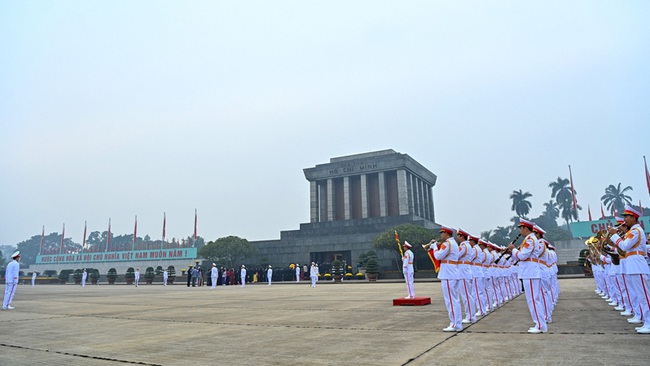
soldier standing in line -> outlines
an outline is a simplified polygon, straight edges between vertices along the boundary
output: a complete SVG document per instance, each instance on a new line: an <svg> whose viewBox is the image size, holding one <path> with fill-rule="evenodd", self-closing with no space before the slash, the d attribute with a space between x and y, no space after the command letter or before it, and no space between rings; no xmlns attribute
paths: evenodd
<svg viewBox="0 0 650 366"><path fill-rule="evenodd" d="M216 263L212 263L212 267L210 272L211 274L211 287L212 289L216 288L218 277L218 268L216 267Z"/></svg>
<svg viewBox="0 0 650 366"><path fill-rule="evenodd" d="M12 261L6 266L5 275L5 292L2 310L11 310L15 309L11 305L18 284L19 276L19 267L20 253L21 252L17 251L12 254Z"/></svg>
<svg viewBox="0 0 650 366"><path fill-rule="evenodd" d="M269 265L267 271L267 275L268 285L269 287L272 283L272 279L273 273L272 267L273 266Z"/></svg>

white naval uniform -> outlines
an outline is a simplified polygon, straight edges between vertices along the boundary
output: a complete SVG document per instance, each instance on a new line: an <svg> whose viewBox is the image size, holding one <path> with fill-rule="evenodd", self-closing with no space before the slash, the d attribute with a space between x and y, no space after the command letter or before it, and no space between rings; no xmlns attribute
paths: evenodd
<svg viewBox="0 0 650 366"><path fill-rule="evenodd" d="M273 272L272 268L268 268L267 271L267 275L268 285L271 285L272 283L272 276Z"/></svg>
<svg viewBox="0 0 650 366"><path fill-rule="evenodd" d="M316 264L312 265L311 264L310 271L311 287L316 287L316 283L318 280L319 268Z"/></svg>
<svg viewBox="0 0 650 366"><path fill-rule="evenodd" d="M5 273L5 293L3 303L3 309L10 307L12 301L18 284L19 276L19 262L14 259L7 265Z"/></svg>
<svg viewBox="0 0 650 366"><path fill-rule="evenodd" d="M407 287L407 298L415 298L414 283L413 275L414 275L413 263L414 257L413 252L408 248L404 253L402 258L403 264L403 273L404 277Z"/></svg>
<svg viewBox="0 0 650 366"><path fill-rule="evenodd" d="M626 288L629 293L632 307L636 318L641 318L641 314L644 314L644 321L643 328L650 329L650 297L650 284L648 276L650 271L644 255L647 255L643 230L639 224L635 224L626 234L624 239L617 234L611 235L611 240L619 247L626 252L625 258L621 258L620 263Z"/></svg>
<svg viewBox="0 0 650 366"><path fill-rule="evenodd" d="M442 290L450 321L450 327L458 330L462 330L462 316L459 293L458 253L458 245L453 238L449 238L443 243L434 247L434 257L441 261L438 277L441 281Z"/></svg>
<svg viewBox="0 0 650 366"><path fill-rule="evenodd" d="M245 268L242 268L240 272L241 286L241 287L245 287L246 281L246 272L247 272Z"/></svg>
<svg viewBox="0 0 650 366"><path fill-rule="evenodd" d="M167 286L168 278L168 272L169 271L165 270L163 272L163 282L164 286Z"/></svg>
<svg viewBox="0 0 650 366"><path fill-rule="evenodd" d="M301 271L299 266L297 265L296 264L295 270L296 282L300 282L300 275Z"/></svg>
<svg viewBox="0 0 650 366"><path fill-rule="evenodd" d="M211 269L211 288L215 289L218 281L218 268L215 266L214 265Z"/></svg>
<svg viewBox="0 0 650 366"><path fill-rule="evenodd" d="M512 256L519 261L519 278L523 280L526 298L531 316L536 328L543 332L547 332L547 326L543 304L541 286L541 266L539 263L539 255L542 254L544 244L539 242L533 233L526 236L519 249L513 249Z"/></svg>
<svg viewBox="0 0 650 366"><path fill-rule="evenodd" d="M35 283L37 275L36 272L33 272L31 281L31 285L32 287L35 286Z"/></svg>
<svg viewBox="0 0 650 366"><path fill-rule="evenodd" d="M140 275L140 271L138 270L136 270L134 274L134 278L135 286L138 287L139 283Z"/></svg>
<svg viewBox="0 0 650 366"><path fill-rule="evenodd" d="M87 273L85 270L82 274L81 282L81 286L84 287L85 287L86 282L87 278Z"/></svg>

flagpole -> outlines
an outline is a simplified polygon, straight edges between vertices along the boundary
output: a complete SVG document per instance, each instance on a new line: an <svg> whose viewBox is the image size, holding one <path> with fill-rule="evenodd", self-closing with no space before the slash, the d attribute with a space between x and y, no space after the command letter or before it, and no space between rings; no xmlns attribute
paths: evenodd
<svg viewBox="0 0 650 366"><path fill-rule="evenodd" d="M646 182L648 190L649 195L650 193L650 173L648 170L646 159L645 155L644 157L643 155L645 168Z"/></svg>
<svg viewBox="0 0 650 366"><path fill-rule="evenodd" d="M574 209L576 213L576 217L578 216L577 201L575 194L574 186L573 184L572 175L571 166L569 165L570 178L571 190L573 205L573 209Z"/></svg>
<svg viewBox="0 0 650 366"><path fill-rule="evenodd" d="M134 235L133 236L133 243L131 251L134 251L135 249L136 240L137 236L137 215L135 215Z"/></svg>
<svg viewBox="0 0 650 366"><path fill-rule="evenodd" d="M109 218L108 232L106 246L105 252L109 252L108 251L110 245L111 229L111 219Z"/></svg>
<svg viewBox="0 0 650 366"><path fill-rule="evenodd" d="M44 242L44 226L43 224L42 232L42 236L40 245L39 250L39 255L42 255L42 251Z"/></svg>
<svg viewBox="0 0 650 366"><path fill-rule="evenodd" d="M65 229L65 223L63 223L63 227L62 234L61 244L59 254L62 254L63 252L64 243Z"/></svg>

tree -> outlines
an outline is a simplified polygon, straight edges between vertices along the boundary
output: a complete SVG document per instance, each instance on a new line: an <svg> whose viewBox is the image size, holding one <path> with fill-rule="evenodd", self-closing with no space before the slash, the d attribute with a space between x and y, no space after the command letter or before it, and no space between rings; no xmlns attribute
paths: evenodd
<svg viewBox="0 0 650 366"><path fill-rule="evenodd" d="M60 252L64 253L76 253L80 251L81 246L70 239L65 239L63 245L63 250L61 250L61 234L56 233L52 233L45 236L44 239L43 250L41 254L59 254ZM42 236L40 235L36 235L28 239L17 244L17 248L21 253L21 262L28 265L36 263L36 258L39 253Z"/></svg>
<svg viewBox="0 0 650 366"><path fill-rule="evenodd" d="M633 190L632 186L628 186L621 190L621 183L618 183L618 186L610 185L605 189L605 194L600 198L610 212L611 212L613 207L619 215L624 211L625 204L631 204L631 197L625 194L625 192Z"/></svg>
<svg viewBox="0 0 650 366"><path fill-rule="evenodd" d="M573 196L577 194L577 191L571 189L569 179L564 179L558 176L557 181L549 183L549 187L552 189L551 198L555 199L561 211L561 216L566 222L568 228L569 226L569 221L577 220L578 215L577 211L581 209L581 206L577 205L577 210L573 206Z"/></svg>
<svg viewBox="0 0 650 366"><path fill-rule="evenodd" d="M424 266L427 261L431 265L427 255L421 245L428 243L433 239L438 239L440 235L436 231L412 224L403 224L379 234L373 241L373 248L380 249L391 253L397 261L398 268L401 268L401 258L399 249L395 237L395 231L397 231L401 244L407 241L412 245L412 250L414 254L416 266Z"/></svg>
<svg viewBox="0 0 650 366"><path fill-rule="evenodd" d="M202 257L213 262L217 262L219 260L226 263L228 267L233 267L238 266L247 258L257 253L257 248L251 244L245 239L235 236L227 236L229 237L220 238L213 242L209 242L198 250L198 254Z"/></svg>
<svg viewBox="0 0 650 366"><path fill-rule="evenodd" d="M492 230L488 230L480 233L480 238L485 239L483 240L489 241L492 235Z"/></svg>
<svg viewBox="0 0 650 366"><path fill-rule="evenodd" d="M560 213L557 203L552 200L548 202L543 204L545 208L544 215L553 220L555 220L559 217Z"/></svg>
<svg viewBox="0 0 650 366"><path fill-rule="evenodd" d="M510 197L513 201L511 208L517 215L522 217L526 217L532 208L532 204L526 199L533 196L528 192L524 193L521 189L518 191L513 191Z"/></svg>

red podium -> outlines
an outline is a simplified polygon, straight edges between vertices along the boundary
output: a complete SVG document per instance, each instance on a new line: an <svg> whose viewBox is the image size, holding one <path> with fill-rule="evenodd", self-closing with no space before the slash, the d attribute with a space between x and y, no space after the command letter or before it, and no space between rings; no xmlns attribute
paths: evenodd
<svg viewBox="0 0 650 366"><path fill-rule="evenodd" d="M431 298L429 297L416 297L412 299L400 298L393 299L393 306L421 306L429 304L431 304Z"/></svg>

